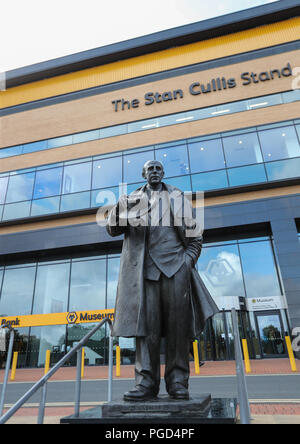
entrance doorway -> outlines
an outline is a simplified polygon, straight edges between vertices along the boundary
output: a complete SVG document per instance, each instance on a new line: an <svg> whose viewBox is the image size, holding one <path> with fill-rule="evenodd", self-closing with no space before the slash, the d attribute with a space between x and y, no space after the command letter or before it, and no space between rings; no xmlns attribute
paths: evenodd
<svg viewBox="0 0 300 444"><path fill-rule="evenodd" d="M284 332L282 320L280 312L276 311L269 311L267 312L256 312L255 314L259 338L262 357L265 358L283 357L287 355L284 337Z"/></svg>

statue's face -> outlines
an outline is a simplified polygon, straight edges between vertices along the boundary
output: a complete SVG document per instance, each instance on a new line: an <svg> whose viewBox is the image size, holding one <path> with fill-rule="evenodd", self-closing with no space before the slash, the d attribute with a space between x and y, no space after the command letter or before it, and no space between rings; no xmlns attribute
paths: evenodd
<svg viewBox="0 0 300 444"><path fill-rule="evenodd" d="M163 167L161 163L157 161L151 161L146 163L144 167L143 176L147 181L150 186L156 186L160 184L164 175L164 171Z"/></svg>

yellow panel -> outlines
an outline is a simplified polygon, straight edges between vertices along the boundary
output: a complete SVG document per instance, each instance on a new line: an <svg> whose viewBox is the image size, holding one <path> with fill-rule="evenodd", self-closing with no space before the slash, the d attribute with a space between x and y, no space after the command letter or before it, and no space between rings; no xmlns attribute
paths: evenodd
<svg viewBox="0 0 300 444"><path fill-rule="evenodd" d="M94 87L150 74L219 58L263 48L291 41L299 40L300 30L300 18L296 17L285 21L248 30L233 34L153 53L105 65L71 73L12 88L0 93L0 109L20 104Z"/></svg>

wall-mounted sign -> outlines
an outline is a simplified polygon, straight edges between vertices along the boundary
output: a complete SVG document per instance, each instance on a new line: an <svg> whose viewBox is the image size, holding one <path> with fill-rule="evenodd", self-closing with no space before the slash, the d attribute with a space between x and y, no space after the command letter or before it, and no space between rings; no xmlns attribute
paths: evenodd
<svg viewBox="0 0 300 444"><path fill-rule="evenodd" d="M14 328L30 327L37 326L66 325L67 324L71 325L85 323L97 322L101 322L104 318L108 317L113 321L114 313L114 309L106 309L108 310L87 311L71 312L57 313L41 314L1 317L0 318L0 325L7 324Z"/></svg>
<svg viewBox="0 0 300 444"><path fill-rule="evenodd" d="M144 94L143 101L139 98L127 99L129 98L120 98L112 101L113 108L115 112L139 108L141 105L150 106L155 103L158 104L171 101L176 101L184 98L186 94L197 96L212 93L216 93L223 90L235 88L239 86L244 86L261 83L292 76L293 74L293 70L290 63L286 63L288 64L280 69L273 69L256 73L256 72L242 72L239 80L232 78L220 77L212 79L208 82L203 83L200 81L196 81L188 86L187 90L180 88L170 91L149 91Z"/></svg>
<svg viewBox="0 0 300 444"><path fill-rule="evenodd" d="M283 309L287 308L284 302L283 297L279 296L276 296L272 297L250 298L246 298L246 303L248 311L259 311L266 310Z"/></svg>

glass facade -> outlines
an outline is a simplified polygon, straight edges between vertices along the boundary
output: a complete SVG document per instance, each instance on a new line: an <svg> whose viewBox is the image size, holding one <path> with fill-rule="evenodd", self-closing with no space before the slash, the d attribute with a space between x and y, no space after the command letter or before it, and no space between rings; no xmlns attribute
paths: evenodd
<svg viewBox="0 0 300 444"><path fill-rule="evenodd" d="M22 218L33 217L91 208L96 208L108 203L109 195L107 191L112 192L116 201L119 196L119 184L124 183L128 184L127 195L143 184L141 174L143 165L147 160L156 159L163 163L165 170L165 182L178 187L184 191L208 191L288 179L299 177L300 173L300 126L299 121L290 121L281 123L189 139L82 159L0 174L0 220L5 221Z"/></svg>
<svg viewBox="0 0 300 444"><path fill-rule="evenodd" d="M155 128L167 126L216 117L228 114L232 114L293 102L300 101L300 90L294 90L271 95L258 97L254 99L245 100L229 103L223 105L197 109L183 113L177 113L170 115L124 124L98 129L83 132L55 138L0 149L0 158L4 158L24 154L66 146L101 139L137 132L149 130Z"/></svg>
<svg viewBox="0 0 300 444"><path fill-rule="evenodd" d="M114 308L116 295L120 261L120 254L67 258L66 259L7 266L0 268L0 316L96 310ZM219 297L240 296L251 298L260 297L262 293L266 296L281 296L282 292L271 238L261 237L205 244L197 265L198 271L210 292L217 302ZM19 352L18 366L40 367L44 365L46 350L51 350L51 364L55 363L92 328L94 324L77 324L77 325L22 328L16 330L17 337L15 347ZM230 313L221 311L209 322L198 341L202 359L233 359L233 339ZM86 345L86 365L108 364L108 335L105 326ZM258 332L254 322L247 312L239 312L240 326L243 337L249 338L251 356L257 356L259 352ZM119 338L122 349L122 362L128 364L134 362L134 342Z"/></svg>

